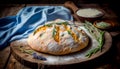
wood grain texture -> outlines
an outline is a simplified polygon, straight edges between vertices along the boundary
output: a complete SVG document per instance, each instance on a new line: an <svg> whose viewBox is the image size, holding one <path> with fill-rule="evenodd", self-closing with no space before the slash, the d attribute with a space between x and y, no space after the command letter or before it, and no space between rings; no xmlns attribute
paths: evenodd
<svg viewBox="0 0 120 69"><path fill-rule="evenodd" d="M62 6L64 4L26 4L26 6Z"/></svg>
<svg viewBox="0 0 120 69"><path fill-rule="evenodd" d="M9 47L5 48L5 49L0 51L0 69L4 69L5 67L6 64L7 66L7 63L11 54L10 51L10 47Z"/></svg>
<svg viewBox="0 0 120 69"><path fill-rule="evenodd" d="M89 50L89 48L80 52L75 53L68 55L60 56L56 56L42 53L34 51L29 47L26 41L26 39L16 41L11 43L11 49L15 58L19 61L25 65L32 67L31 66L34 68L34 67L38 67L40 65L41 67L45 65L46 67L46 65L49 66L57 66L55 65L60 66L75 64L85 62L96 58L108 51L110 49L112 41L112 39L109 33L106 32L105 35L105 41L102 52L99 52L95 54L89 58L85 57L85 52L83 51ZM38 53L36 54L41 55L47 59L48 60L43 61L45 60L41 60L35 59L33 57L33 55L32 55L28 52L25 51L29 51L27 50L31 51L31 49L33 53ZM94 46L94 43L91 44ZM90 39L92 40L94 39ZM92 42L94 41L90 41Z"/></svg>
<svg viewBox="0 0 120 69"><path fill-rule="evenodd" d="M23 65L14 58L12 54L10 57L10 61L9 59L8 64L6 67L6 69L32 69Z"/></svg>
<svg viewBox="0 0 120 69"><path fill-rule="evenodd" d="M2 8L0 11L0 18L8 16L12 16L16 15L19 10L25 6L25 4L20 4L22 5L16 4L11 4L13 5L9 5L3 6L4 5L0 6L0 8Z"/></svg>
<svg viewBox="0 0 120 69"><path fill-rule="evenodd" d="M79 68L86 69L90 69L88 68L95 69L120 69L119 64L120 66L120 61L119 63L120 59L120 36L119 34L113 31L112 33L116 33L112 35L114 35L112 47L112 51L110 48L110 51L108 53L94 61L91 61L91 63L79 64L72 65L66 66L45 66L45 68L44 67L44 66L41 68L45 69L81 69ZM33 69L31 68L27 67L23 65L12 56L9 57L11 58L8 57L10 53L10 48L8 47L5 49L0 51L0 69L5 69L3 68L8 69ZM1 10L0 11L0 17L5 17L11 15L15 15L21 8L25 6L27 6L27 5L21 4L11 4L13 5L6 6L3 4L4 5L0 5ZM110 9L106 11L109 12L109 14L107 14L107 17L109 17L109 16L113 18L115 18L118 16L109 8L108 7L108 5L106 4L104 5L96 5L99 6L100 6L100 7L105 9L105 10L107 9ZM84 3L80 1L82 0L77 1L75 2L79 7L83 7L86 6L86 7L91 5L95 7L97 6L95 5L89 4L82 4L80 3ZM56 2L59 3L65 3L60 0ZM33 6L36 5L36 4L29 4L28 6L32 6L31 5ZM46 2L47 4L45 5L48 5L48 3ZM6 64L7 62L7 66L5 66ZM38 68L40 69L40 67L36 67ZM41 4L37 4L37 5L39 5ZM20 7L21 5L23 6L21 7ZM9 61L6 60L8 59ZM28 63L23 63L26 64ZM52 3L51 1L50 3ZM116 35L117 34L117 37Z"/></svg>
<svg viewBox="0 0 120 69"><path fill-rule="evenodd" d="M16 15L16 13L25 5L19 5L15 4L17 5L9 5L3 6L5 5L0 5L1 10L0 11L0 18L8 16ZM8 61L11 54L9 45L8 47L7 47L4 49L0 51L0 69L5 69L7 64L8 64Z"/></svg>

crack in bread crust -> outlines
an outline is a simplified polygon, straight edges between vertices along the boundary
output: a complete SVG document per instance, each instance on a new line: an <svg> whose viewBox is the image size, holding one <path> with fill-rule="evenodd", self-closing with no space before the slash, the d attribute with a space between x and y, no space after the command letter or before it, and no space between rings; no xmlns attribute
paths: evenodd
<svg viewBox="0 0 120 69"><path fill-rule="evenodd" d="M47 24L39 27L31 34L30 35L27 40L30 47L35 50L40 52L47 53L55 55L63 55L79 51L82 49L84 49L86 46L87 48L87 46L89 42L89 38L86 33L82 30L78 30L77 27L76 27L73 25L67 24L70 22L65 23L67 22L61 22L61 23L60 25L60 20L59 22L58 20L59 24L51 22L53 23L48 25Z"/></svg>

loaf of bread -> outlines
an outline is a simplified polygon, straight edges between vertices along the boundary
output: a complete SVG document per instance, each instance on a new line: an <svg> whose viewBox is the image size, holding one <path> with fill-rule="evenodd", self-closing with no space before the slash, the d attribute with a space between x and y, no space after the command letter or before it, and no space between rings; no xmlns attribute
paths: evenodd
<svg viewBox="0 0 120 69"><path fill-rule="evenodd" d="M73 24L72 25L69 21L59 20L54 20L56 21L52 21L45 23L45 24L38 27L36 29L33 33L30 34L27 40L28 43L31 48L39 52L40 52L56 55L63 55L68 54L79 51L87 46L89 42L89 38L85 32L85 31L79 28Z"/></svg>

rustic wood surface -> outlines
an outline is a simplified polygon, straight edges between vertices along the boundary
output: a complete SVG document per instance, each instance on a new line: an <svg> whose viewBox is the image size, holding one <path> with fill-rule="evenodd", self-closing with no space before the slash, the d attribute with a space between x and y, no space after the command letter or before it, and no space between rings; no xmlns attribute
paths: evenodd
<svg viewBox="0 0 120 69"><path fill-rule="evenodd" d="M95 39L89 36L91 41L90 40L91 44L89 42L89 45L86 49L82 50L82 51L67 55L61 56L57 56L48 54L42 53L37 52L31 49L29 45L27 43L27 39L23 39L12 42L10 46L11 48L12 54L16 59L22 63L22 61L24 65L27 63L30 65L38 66L38 64L51 66L52 65L56 66L57 65L61 66L63 65L67 65L85 62L92 60L106 53L111 47L112 42L112 38L110 34L107 32L106 31L104 37L105 41L102 49L102 52L100 52L100 51L90 57L91 58L85 57L85 56L88 51L89 50L95 46L97 46L95 42ZM41 56L46 58L46 60L34 59L32 54L34 53L37 53L39 55L43 55ZM91 48L89 48L90 46Z"/></svg>
<svg viewBox="0 0 120 69"><path fill-rule="evenodd" d="M117 30L117 32L112 31L112 32L110 31L113 40L111 49L105 54L98 58L92 61L87 62L87 63L73 65L71 66L72 65L65 67L67 66L57 66L52 68L48 66L49 67L41 67L44 69L49 69L47 68L52 69L74 69L81 68L85 69L85 68L89 69L87 68L92 69L120 69L120 65L119 67L120 63L120 37L119 30ZM0 51L0 69L32 69L32 68L25 66L15 59L12 55L10 49L9 45L8 47L7 47L4 49ZM0 11L0 18L3 17L14 15L22 8L28 5L22 4L22 5L20 4L16 5L15 3L14 5L10 6L12 5L4 6L5 5L0 6L3 9L1 10ZM110 17L116 20L117 16L113 11L112 12L110 8L107 7L110 5L104 4L99 6L104 9L107 13L110 13L105 16ZM81 4L81 6L86 6L84 7L91 6L96 6L96 4ZM37 68L39 69L39 67Z"/></svg>

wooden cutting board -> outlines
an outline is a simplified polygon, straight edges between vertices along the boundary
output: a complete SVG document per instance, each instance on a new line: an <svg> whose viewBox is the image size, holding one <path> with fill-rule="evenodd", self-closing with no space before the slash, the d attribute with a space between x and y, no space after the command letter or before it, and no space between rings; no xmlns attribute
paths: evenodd
<svg viewBox="0 0 120 69"><path fill-rule="evenodd" d="M96 58L107 52L110 48L112 43L112 39L110 34L107 32L105 32L104 37L105 38L103 47L102 52L100 51L95 54L93 54L90 58L86 57L85 56L87 52L93 48L97 47L98 45L95 39L85 30L90 38L90 40L89 44L86 48L81 51L74 53L66 55L61 56L57 56L43 53L38 52L31 49L27 43L27 39L25 39L17 40L11 43L10 46L12 51L12 55L19 61L23 64L27 66L34 67L38 66L42 67L46 65L51 66L58 65L60 66L65 65L69 65L79 63L85 62ZM46 60L42 60L33 58L33 55L31 54L35 53L40 56L44 57Z"/></svg>

